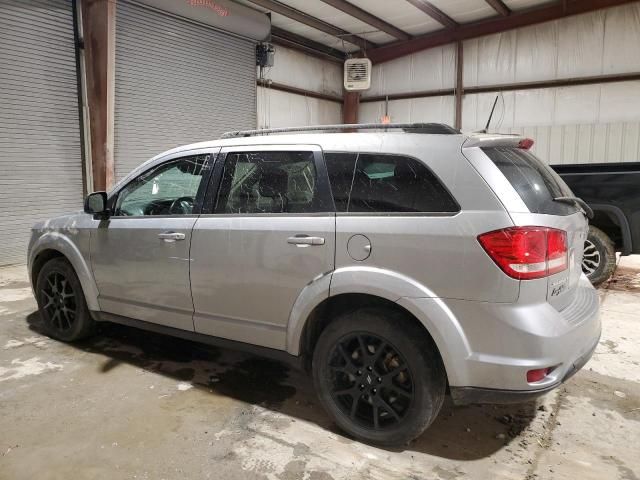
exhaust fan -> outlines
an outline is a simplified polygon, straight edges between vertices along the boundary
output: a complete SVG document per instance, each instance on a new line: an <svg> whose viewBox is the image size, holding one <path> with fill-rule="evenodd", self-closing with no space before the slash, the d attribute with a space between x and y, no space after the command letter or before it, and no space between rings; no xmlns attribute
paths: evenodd
<svg viewBox="0 0 640 480"><path fill-rule="evenodd" d="M370 59L366 58L352 58L346 60L344 66L344 88L348 91L359 91L368 90L371 85L371 77L372 63Z"/></svg>

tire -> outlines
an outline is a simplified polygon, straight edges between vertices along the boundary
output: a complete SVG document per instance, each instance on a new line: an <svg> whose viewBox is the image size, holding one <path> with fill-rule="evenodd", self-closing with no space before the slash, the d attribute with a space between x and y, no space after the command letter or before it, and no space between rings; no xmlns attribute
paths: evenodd
<svg viewBox="0 0 640 480"><path fill-rule="evenodd" d="M442 362L432 342L427 339L424 331L399 312L383 309L363 308L344 314L337 318L322 332L313 354L312 369L314 384L322 404L340 428L359 440L383 446L393 446L404 445L419 436L435 419L442 406L446 391L446 376ZM366 348L367 355L362 355Z"/></svg>
<svg viewBox="0 0 640 480"><path fill-rule="evenodd" d="M597 286L608 280L616 268L616 260L614 244L611 240L603 231L598 228L590 225L583 255L582 270L594 286Z"/></svg>
<svg viewBox="0 0 640 480"><path fill-rule="evenodd" d="M36 283L36 297L44 328L47 334L53 338L67 342L77 341L90 336L94 331L96 325L89 312L81 285L73 268L67 260L62 258L54 258L46 263L39 272Z"/></svg>

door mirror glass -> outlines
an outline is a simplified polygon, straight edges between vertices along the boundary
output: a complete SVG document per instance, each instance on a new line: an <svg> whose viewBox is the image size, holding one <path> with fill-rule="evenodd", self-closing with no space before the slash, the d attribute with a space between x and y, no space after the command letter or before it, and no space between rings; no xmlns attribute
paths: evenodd
<svg viewBox="0 0 640 480"><path fill-rule="evenodd" d="M103 190L98 192L94 192L88 195L85 201L84 209L85 213L92 214L102 214L106 212L107 208L107 194Z"/></svg>

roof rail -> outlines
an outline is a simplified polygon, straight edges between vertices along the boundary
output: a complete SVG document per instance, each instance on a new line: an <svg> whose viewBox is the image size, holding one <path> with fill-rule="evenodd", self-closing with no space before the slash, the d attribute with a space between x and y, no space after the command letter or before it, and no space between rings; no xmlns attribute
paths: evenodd
<svg viewBox="0 0 640 480"><path fill-rule="evenodd" d="M235 131L230 131L223 134L220 138L246 137L264 135L275 133L306 132L311 131L331 131L354 130L365 130L380 129L384 130L393 129L401 129L408 133L441 134L458 134L461 132L448 125L439 123L399 123L391 124L369 123L363 124L343 124L289 127Z"/></svg>

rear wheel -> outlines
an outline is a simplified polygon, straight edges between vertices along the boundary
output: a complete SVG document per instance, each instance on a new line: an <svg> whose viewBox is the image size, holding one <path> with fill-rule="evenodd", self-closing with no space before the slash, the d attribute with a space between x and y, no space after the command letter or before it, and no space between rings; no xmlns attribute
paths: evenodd
<svg viewBox="0 0 640 480"><path fill-rule="evenodd" d="M46 332L52 337L64 341L75 341L89 336L93 331L95 323L91 317L85 300L81 285L72 266L64 258L54 258L46 263L39 272L36 283L36 295L40 312Z"/></svg>
<svg viewBox="0 0 640 480"><path fill-rule="evenodd" d="M381 445L398 445L405 444L420 435L435 419L443 403L446 387L445 373L439 356L418 326L409 321L401 314L392 310L360 309L337 318L322 333L314 352L313 363L314 382L324 407L341 428L358 439Z"/></svg>
<svg viewBox="0 0 640 480"><path fill-rule="evenodd" d="M589 231L587 239L585 242L582 265L582 269L593 285L597 286L609 279L615 269L616 264L615 249L612 241L603 231L593 226L589 226Z"/></svg>

